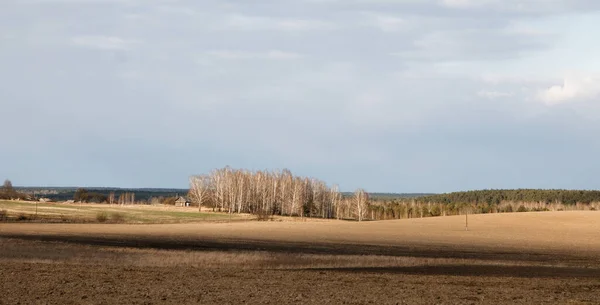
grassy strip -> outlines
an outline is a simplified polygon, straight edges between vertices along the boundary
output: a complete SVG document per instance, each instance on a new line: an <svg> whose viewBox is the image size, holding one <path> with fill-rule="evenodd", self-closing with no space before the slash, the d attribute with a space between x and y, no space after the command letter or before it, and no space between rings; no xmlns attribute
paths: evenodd
<svg viewBox="0 0 600 305"><path fill-rule="evenodd" d="M111 223L136 223L149 224L153 223L157 224L162 223L184 223L205 221L234 220L244 219L245 217L241 215L231 215L223 213L215 213L199 212L195 209L189 208L178 208L162 206L126 206L85 204L41 203L14 201L0 201L0 221L25 221L48 222L79 222L86 223L90 222Z"/></svg>

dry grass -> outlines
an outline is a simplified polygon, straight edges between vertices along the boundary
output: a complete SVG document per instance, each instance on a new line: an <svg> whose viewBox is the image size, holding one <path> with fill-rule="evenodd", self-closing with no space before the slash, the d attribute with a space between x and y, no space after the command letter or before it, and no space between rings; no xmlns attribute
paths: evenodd
<svg viewBox="0 0 600 305"><path fill-rule="evenodd" d="M119 205L75 203L71 204L61 203L40 203L20 201L0 201L0 210L4 212L0 220L18 220L18 215L23 215L25 219L20 220L34 220L38 222L58 222L79 223L102 222L142 224L151 223L190 223L206 221L246 220L253 218L249 215L229 215L225 213L215 213L205 209L200 213L197 207L179 207L159 205Z"/></svg>
<svg viewBox="0 0 600 305"><path fill-rule="evenodd" d="M115 238L150 238L186 242L209 239L232 240L253 240L269 242L310 243L405 246L432 245L468 248L476 247L501 248L505 250L518 251L525 249L535 249L541 251L583 252L600 253L600 240L596 237L600 230L600 212L549 212L469 215L469 231L464 230L465 216L457 216L389 221L365 222L326 221L318 222L255 222L176 224L138 225L114 224L109 225L93 224L26 224L8 223L0 226L0 234L41 235L64 235L88 237L100 236Z"/></svg>

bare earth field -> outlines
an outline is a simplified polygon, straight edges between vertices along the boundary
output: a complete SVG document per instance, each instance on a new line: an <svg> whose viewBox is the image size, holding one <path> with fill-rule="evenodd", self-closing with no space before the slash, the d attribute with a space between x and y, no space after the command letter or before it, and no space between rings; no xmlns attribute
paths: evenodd
<svg viewBox="0 0 600 305"><path fill-rule="evenodd" d="M0 304L322 304L600 304L600 212L542 212L536 213L469 215L469 231L464 231L464 216L372 222L323 221L319 222L255 222L163 224L78 224L0 223Z"/></svg>

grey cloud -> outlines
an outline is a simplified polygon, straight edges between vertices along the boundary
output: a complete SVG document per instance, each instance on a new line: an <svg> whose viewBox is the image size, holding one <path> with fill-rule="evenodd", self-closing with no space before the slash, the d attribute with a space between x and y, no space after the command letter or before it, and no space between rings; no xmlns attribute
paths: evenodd
<svg viewBox="0 0 600 305"><path fill-rule="evenodd" d="M0 150L0 160L15 160L0 166L16 184L62 184L185 187L188 175L227 165L257 169L287 167L301 174L319 177L349 190L360 185L372 191L446 191L465 188L516 187L590 186L593 173L570 169L567 159L577 157L577 166L591 160L600 148L585 138L599 131L593 115L600 112L594 104L563 103L550 108L526 97L560 82L563 75L547 75L549 79L526 78L531 67L518 66L518 61L552 50L560 43L551 31L539 33L526 29L527 22L559 14L559 10L551 7L536 12L511 10L492 4L493 12L484 12L483 8L446 8L437 1L258 1L251 3L235 1L12 1L0 3L0 67L0 101L5 118L0 125L18 145ZM555 2L569 14L578 14L586 2ZM553 168L544 168L544 162L553 163L564 175L552 178ZM561 144L586 149L577 154L561 148ZM586 7L593 10L597 4L588 1Z"/></svg>
<svg viewBox="0 0 600 305"><path fill-rule="evenodd" d="M111 36L76 36L71 39L71 42L76 46L95 48L105 50L127 50L136 44L140 43L139 41L123 39L123 38Z"/></svg>
<svg viewBox="0 0 600 305"><path fill-rule="evenodd" d="M552 36L537 35L533 35L525 33L511 33L501 29L484 31L471 29L465 29L458 31L443 31L428 33L414 41L412 48L408 50L392 53L392 55L400 57L407 60L444 61L462 60L466 61L479 60L508 59L521 56L525 53L548 48L550 45L549 41Z"/></svg>
<svg viewBox="0 0 600 305"><path fill-rule="evenodd" d="M600 6L597 2L589 0L570 0L548 1L535 1L513 0L441 0L440 4L446 7L465 11L470 11L476 13L480 13L492 10L501 13L513 14L536 15L559 14L581 10L586 11L600 9Z"/></svg>

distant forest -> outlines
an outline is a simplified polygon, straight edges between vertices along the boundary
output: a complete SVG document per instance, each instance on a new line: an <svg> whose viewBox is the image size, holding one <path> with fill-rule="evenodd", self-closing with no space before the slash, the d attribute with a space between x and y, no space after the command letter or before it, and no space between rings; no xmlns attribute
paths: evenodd
<svg viewBox="0 0 600 305"><path fill-rule="evenodd" d="M417 218L424 217L471 214L500 213L542 211L592 210L600 210L600 191L590 190L552 190L530 189L517 189L515 190L486 190L457 192L444 194L430 195L414 198L384 199L372 199L370 203L370 218L379 220L386 219Z"/></svg>
<svg viewBox="0 0 600 305"><path fill-rule="evenodd" d="M574 205L578 203L587 204L594 202L600 202L600 191L594 190L553 190L531 189L517 189L515 190L485 190L458 192L425 196L416 198L417 201L425 203L441 203L445 204L460 203L470 203L477 204L481 203L492 204L499 204L506 201L515 202L531 202L551 204L552 203L558 203L568 205Z"/></svg>
<svg viewBox="0 0 600 305"><path fill-rule="evenodd" d="M435 195L437 194L429 193L380 193L372 192L374 193L369 193L369 198L372 200L376 200L397 199L416 198ZM354 194L350 192L343 192L342 194L345 196L353 196Z"/></svg>
<svg viewBox="0 0 600 305"><path fill-rule="evenodd" d="M99 203L107 201L112 192L116 198L126 194L135 194L135 200L139 203L149 203L152 198L166 197L187 196L188 189L147 188L131 189L95 187L89 188L85 188L87 194L83 199L80 194L82 188L70 187L15 187L22 193L33 195L38 198L47 198L53 201L62 201L84 199L83 201L95 203Z"/></svg>

